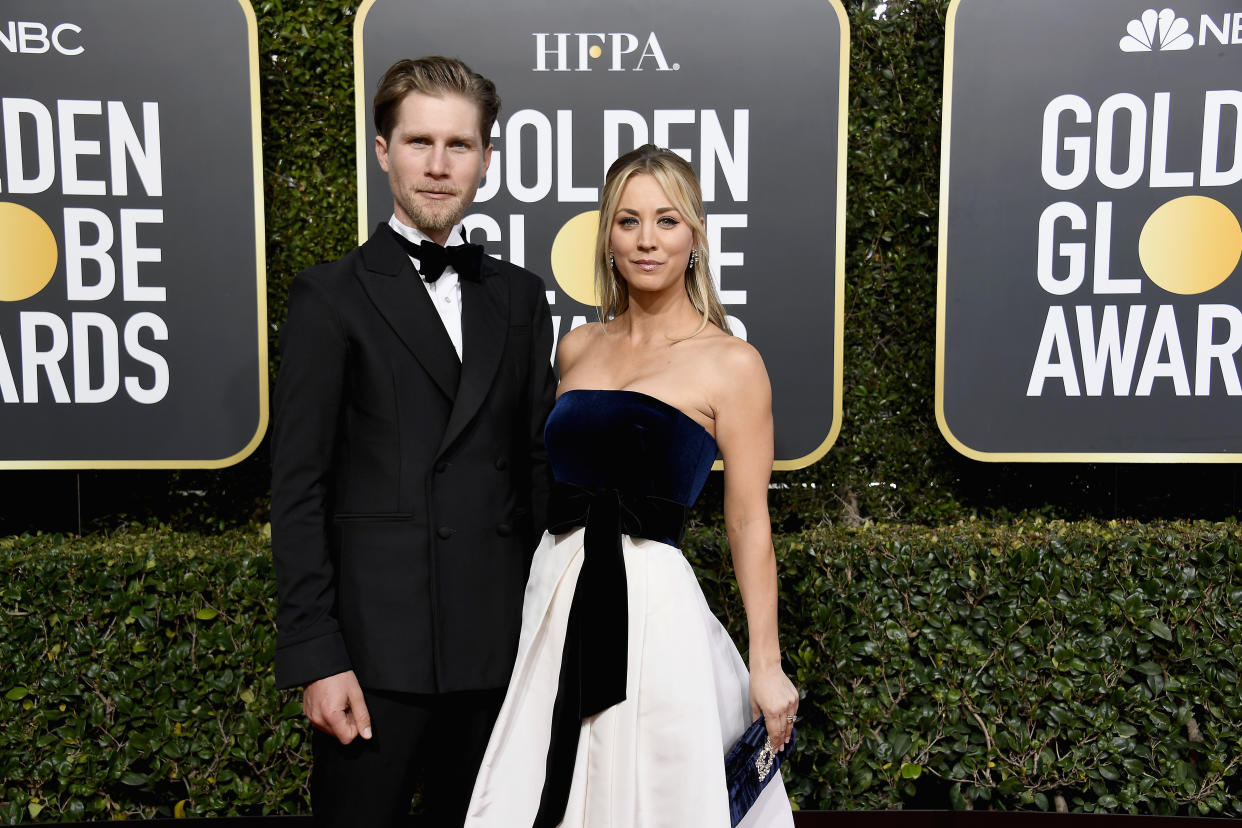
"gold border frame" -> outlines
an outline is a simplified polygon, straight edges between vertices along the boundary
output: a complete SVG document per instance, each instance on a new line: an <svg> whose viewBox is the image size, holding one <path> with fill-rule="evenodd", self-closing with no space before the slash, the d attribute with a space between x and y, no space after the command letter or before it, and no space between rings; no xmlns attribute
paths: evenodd
<svg viewBox="0 0 1242 828"><path fill-rule="evenodd" d="M969 447L953 433L946 419L944 408L945 347L946 337L945 305L947 296L946 277L948 238L948 213L954 55L956 35L956 17L962 0L951 0L947 13L943 87L937 286L935 405L936 422L943 437L957 452L971 459L988 462L1102 462L1125 463L1232 463L1242 460L1242 454L1159 452L986 452Z"/></svg>
<svg viewBox="0 0 1242 828"><path fill-rule="evenodd" d="M822 443L809 454L793 459L773 461L773 469L777 471L795 470L809 466L823 457L839 437L843 418L843 332L845 265L845 212L848 111L849 26L848 17L841 0L828 0L828 4L837 16L840 29L840 60L838 90L837 175L835 227L836 241L833 264L834 292L834 325L833 406L830 430ZM365 77L363 46L363 30L368 13L377 0L365 0L359 7L354 26L356 150L357 158L358 232L359 245L367 241L369 230L367 211L367 173L370 147L365 145L367 103L364 96L367 85ZM721 470L724 464L716 460L713 470Z"/></svg>
<svg viewBox="0 0 1242 828"><path fill-rule="evenodd" d="M357 181L358 245L365 243L369 237L367 202L368 195L367 184L367 171L370 158L374 151L365 144L366 136L366 113L368 109L366 91L369 87L365 77L363 41L364 37L363 29L370 10L377 0L364 0L359 7L354 24L354 74L356 175Z"/></svg>
<svg viewBox="0 0 1242 828"><path fill-rule="evenodd" d="M250 67L252 172L254 187L257 315L258 352L259 418L255 433L240 451L222 458L186 460L48 460L0 461L0 470L77 469L148 469L221 468L236 464L252 454L263 438L269 422L269 395L265 239L262 163L261 121L258 55L257 20L250 0L236 0L245 16Z"/></svg>
<svg viewBox="0 0 1242 828"><path fill-rule="evenodd" d="M803 457L786 460L775 460L772 467L776 471L787 471L808 467L826 455L839 436L843 419L843 379L845 252L846 247L845 220L846 171L848 133L848 86L850 31L848 16L840 0L829 0L829 4L838 16L841 41L839 45L840 62L838 85L837 181L835 227L836 248L833 261L834 297L834 328L833 405L830 429L823 442L815 449ZM724 468L718 461L714 468Z"/></svg>

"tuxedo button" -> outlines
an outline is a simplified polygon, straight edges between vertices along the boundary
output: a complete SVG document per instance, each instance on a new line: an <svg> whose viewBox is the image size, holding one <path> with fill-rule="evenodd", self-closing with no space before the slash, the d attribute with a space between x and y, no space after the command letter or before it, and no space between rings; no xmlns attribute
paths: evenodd
<svg viewBox="0 0 1242 828"><path fill-rule="evenodd" d="M440 539L449 539L456 531L450 527L442 526L436 531Z"/></svg>
<svg viewBox="0 0 1242 828"><path fill-rule="evenodd" d="M445 472L450 468L450 463L442 461L436 464L435 469L436 472L441 474Z"/></svg>
<svg viewBox="0 0 1242 828"><path fill-rule="evenodd" d="M508 468L508 464L507 459L502 457L503 458L498 458L495 462L495 469L502 471Z"/></svg>
<svg viewBox="0 0 1242 828"><path fill-rule="evenodd" d="M496 528L497 534L502 537L509 537L512 533L512 527L507 523L501 523Z"/></svg>

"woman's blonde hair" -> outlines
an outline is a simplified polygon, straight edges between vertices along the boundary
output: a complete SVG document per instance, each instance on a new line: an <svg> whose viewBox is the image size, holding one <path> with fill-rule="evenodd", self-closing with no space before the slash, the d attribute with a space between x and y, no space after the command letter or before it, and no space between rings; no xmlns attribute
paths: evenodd
<svg viewBox="0 0 1242 828"><path fill-rule="evenodd" d="M692 167L682 158L670 150L646 144L616 159L606 174L600 208L595 261L595 285L601 322L608 322L628 309L628 286L613 266L610 248L610 236L624 185L636 174L651 175L661 187L692 232L694 264L685 271L684 286L693 306L701 315L700 325L690 336L699 334L709 322L728 332L727 318L710 274L701 189Z"/></svg>

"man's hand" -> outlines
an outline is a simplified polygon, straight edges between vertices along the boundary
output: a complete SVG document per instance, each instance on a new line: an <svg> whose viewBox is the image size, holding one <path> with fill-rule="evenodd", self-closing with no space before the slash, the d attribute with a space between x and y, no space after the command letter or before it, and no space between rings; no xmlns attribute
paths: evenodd
<svg viewBox="0 0 1242 828"><path fill-rule="evenodd" d="M359 734L365 740L371 739L372 735L370 718L360 686L352 670L333 675L307 684L304 689L303 712L317 729L335 737L343 744L350 744Z"/></svg>

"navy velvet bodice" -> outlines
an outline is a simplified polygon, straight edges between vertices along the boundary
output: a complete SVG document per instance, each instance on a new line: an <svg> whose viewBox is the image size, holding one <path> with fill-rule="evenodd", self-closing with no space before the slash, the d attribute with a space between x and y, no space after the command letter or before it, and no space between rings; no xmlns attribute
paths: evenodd
<svg viewBox="0 0 1242 828"><path fill-rule="evenodd" d="M545 442L554 479L595 491L614 489L631 494L656 496L692 506L703 486L717 456L717 444L710 434L698 423L676 407L638 391L577 389L564 392L557 400L545 427Z"/></svg>

